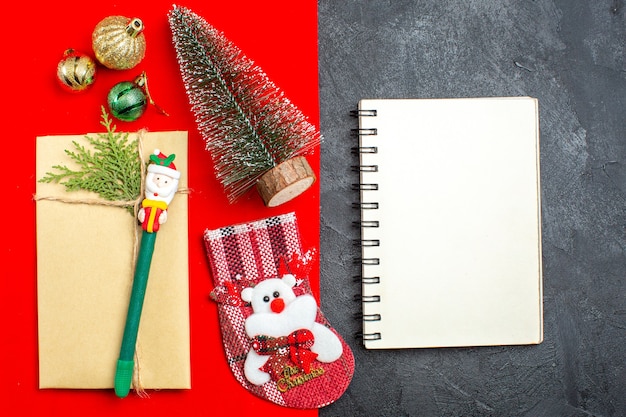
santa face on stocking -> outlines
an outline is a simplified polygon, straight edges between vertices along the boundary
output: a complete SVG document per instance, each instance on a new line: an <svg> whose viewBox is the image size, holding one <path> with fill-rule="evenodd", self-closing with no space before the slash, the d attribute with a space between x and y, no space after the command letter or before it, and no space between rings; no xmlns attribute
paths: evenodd
<svg viewBox="0 0 626 417"><path fill-rule="evenodd" d="M289 375L300 373L315 377L316 370L313 361L329 363L341 358L343 349L340 339L327 327L315 321L318 309L314 298L311 294L296 295L293 290L296 280L293 275L288 274L283 277L264 280L254 287L245 288L241 293L242 299L252 305L253 313L245 320L245 329L248 336L253 340L252 347L248 352L244 366L244 372L247 379L255 385L261 385L271 380L276 381L279 389Z"/></svg>
<svg viewBox="0 0 626 417"><path fill-rule="evenodd" d="M167 218L167 209L174 196L178 189L180 174L173 163L175 155L166 156L157 149L150 157L152 163L148 166L145 181L145 198L142 202L142 206L138 213L138 219L142 224L142 228L150 233L158 231L160 225L166 222Z"/></svg>

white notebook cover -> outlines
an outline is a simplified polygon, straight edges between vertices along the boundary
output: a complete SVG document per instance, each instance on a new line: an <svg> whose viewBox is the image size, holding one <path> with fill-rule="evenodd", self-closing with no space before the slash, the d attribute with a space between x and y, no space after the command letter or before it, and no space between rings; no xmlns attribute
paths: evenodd
<svg viewBox="0 0 626 417"><path fill-rule="evenodd" d="M367 349L537 344L543 339L538 101L529 97L501 98L409 99L373 99L359 101L361 203L378 203L378 208L363 208L361 212L362 228L364 343Z"/></svg>

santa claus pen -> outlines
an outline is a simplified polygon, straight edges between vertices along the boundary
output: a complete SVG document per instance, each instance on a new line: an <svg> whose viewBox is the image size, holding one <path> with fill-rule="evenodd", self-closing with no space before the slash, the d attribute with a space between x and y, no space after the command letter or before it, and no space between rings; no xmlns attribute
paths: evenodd
<svg viewBox="0 0 626 417"><path fill-rule="evenodd" d="M116 372L114 386L116 395L121 398L127 396L130 390L133 375L135 347L151 263L155 246L156 236L160 226L167 220L167 208L178 188L180 173L172 162L176 155L165 156L157 149L150 157L151 162L148 166L145 182L145 196L138 214L138 219L142 226L142 236L136 264L132 288Z"/></svg>

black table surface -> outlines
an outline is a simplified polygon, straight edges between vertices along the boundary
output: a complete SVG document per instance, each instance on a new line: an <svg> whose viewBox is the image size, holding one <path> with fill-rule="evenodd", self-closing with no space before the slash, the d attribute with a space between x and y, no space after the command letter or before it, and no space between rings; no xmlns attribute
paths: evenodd
<svg viewBox="0 0 626 417"><path fill-rule="evenodd" d="M626 416L626 160L626 8L623 0L481 0L459 1L410 0L319 0L319 50L320 126L324 139L321 152L321 308L332 325L343 335L355 353L356 369L351 385L341 398L319 411L324 416ZM353 335L360 330L360 322L353 317L361 308L352 298L361 288L352 278L360 272L353 260L360 252L353 242L360 234L352 224L360 214L350 206L359 196L350 186L358 181L358 174L350 170L359 158L350 152L356 140L349 132L358 122L349 115L361 98L432 98L438 97L529 96L538 98L540 106L544 340L540 345L524 346L367 351Z"/></svg>

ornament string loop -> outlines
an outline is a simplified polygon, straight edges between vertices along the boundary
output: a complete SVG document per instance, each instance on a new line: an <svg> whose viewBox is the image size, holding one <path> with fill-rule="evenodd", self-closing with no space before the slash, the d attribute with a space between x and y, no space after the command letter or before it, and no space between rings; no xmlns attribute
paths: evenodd
<svg viewBox="0 0 626 417"><path fill-rule="evenodd" d="M159 112L166 116L170 115L160 106L155 103L149 91L146 72L144 71L134 81L139 87L144 89L147 98L150 104L154 106Z"/></svg>

